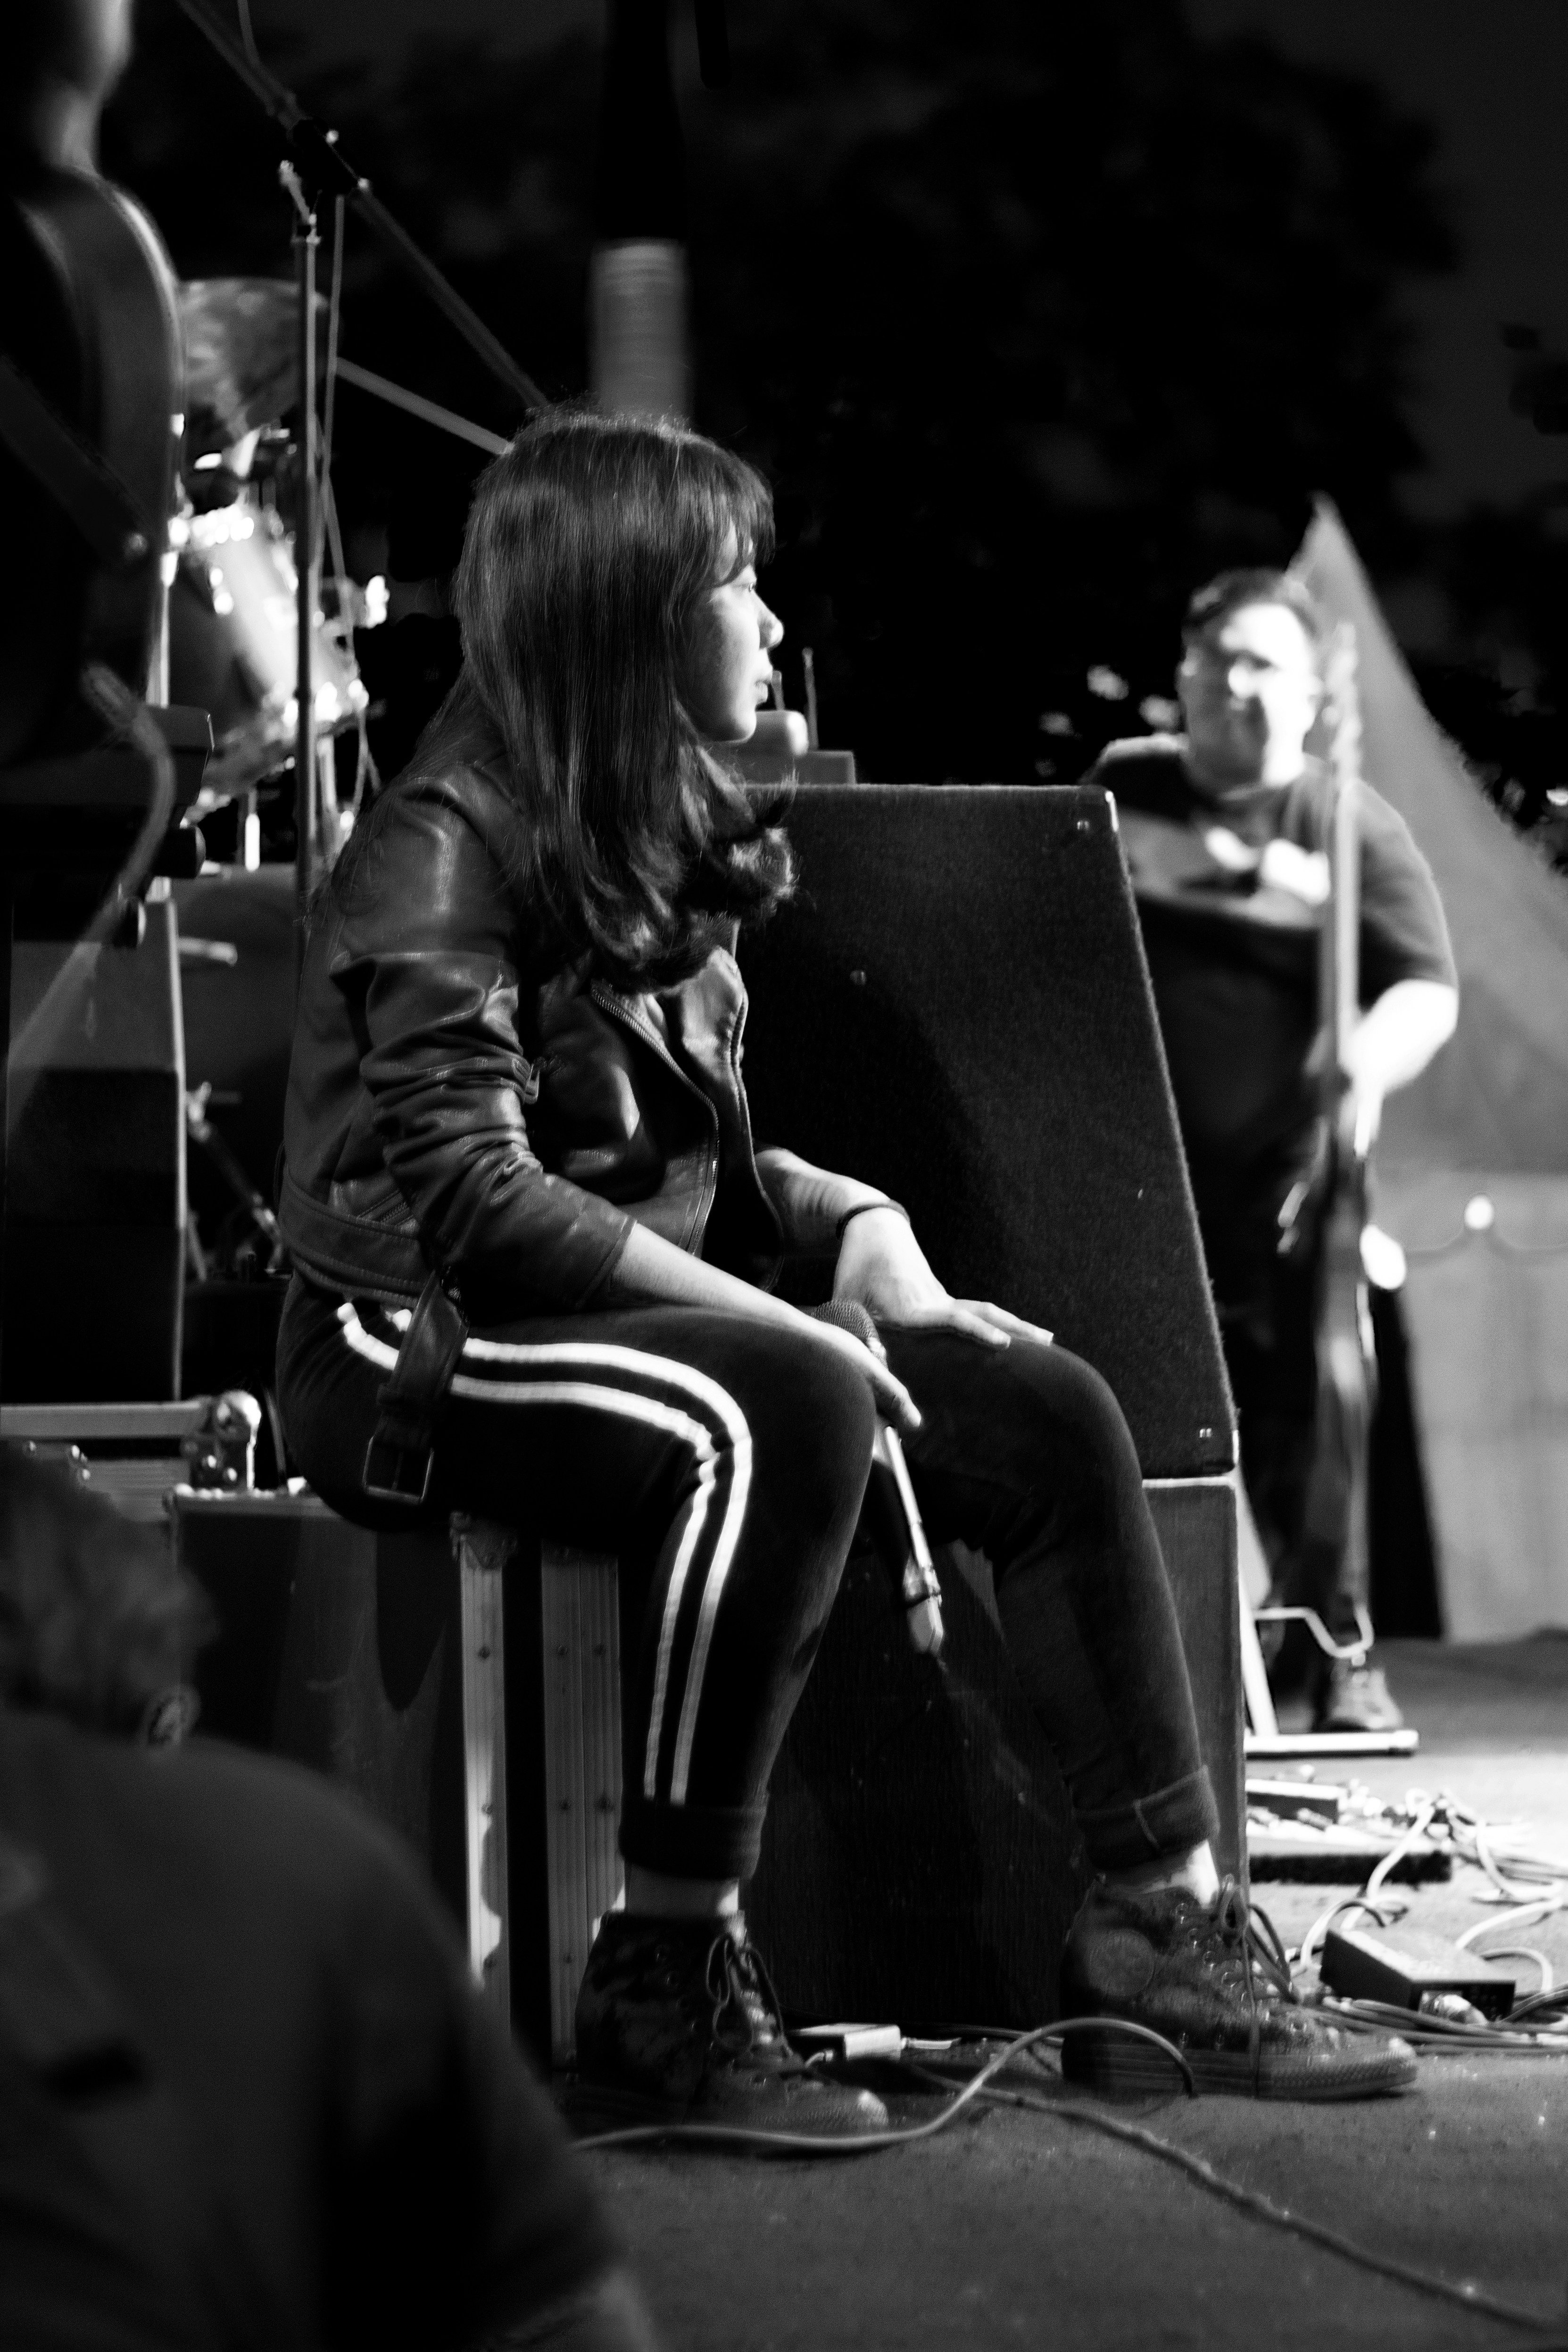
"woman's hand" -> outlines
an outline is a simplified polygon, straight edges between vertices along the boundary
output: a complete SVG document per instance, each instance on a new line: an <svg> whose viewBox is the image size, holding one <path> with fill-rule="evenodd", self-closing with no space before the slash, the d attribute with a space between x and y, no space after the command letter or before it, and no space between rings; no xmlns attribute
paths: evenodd
<svg viewBox="0 0 1568 2352"><path fill-rule="evenodd" d="M1004 1349L1015 1334L1050 1345L1052 1334L988 1302L954 1299L934 1276L905 1217L897 1210L863 1209L845 1227L833 1283L833 1298L859 1301L880 1322L915 1328L952 1329L983 1345Z"/></svg>
<svg viewBox="0 0 1568 2352"><path fill-rule="evenodd" d="M913 1436L922 1425L922 1417L908 1390L854 1333L803 1315L800 1318L807 1329L831 1346L870 1386L878 1414L904 1434Z"/></svg>
<svg viewBox="0 0 1568 2352"><path fill-rule="evenodd" d="M922 1425L919 1411L904 1385L853 1335L808 1317L798 1308L689 1254L643 1227L633 1224L603 1293L606 1305L661 1303L730 1314L794 1330L840 1355L868 1385L880 1416L910 1435Z"/></svg>

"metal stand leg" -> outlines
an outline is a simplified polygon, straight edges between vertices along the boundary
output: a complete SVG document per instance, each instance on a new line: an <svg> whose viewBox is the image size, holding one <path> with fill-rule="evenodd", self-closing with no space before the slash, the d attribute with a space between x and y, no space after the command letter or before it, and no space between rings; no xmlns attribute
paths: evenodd
<svg viewBox="0 0 1568 2352"><path fill-rule="evenodd" d="M601 1917L620 1901L623 1876L617 1842L622 1777L617 1568L616 1559L547 1545L542 1552L540 1590L549 1897L551 2050L556 2064L568 2063L575 2052L575 2006L589 1952Z"/></svg>
<svg viewBox="0 0 1568 2352"><path fill-rule="evenodd" d="M1267 1600L1269 1571L1240 1471L1231 1473L1237 1502L1240 1629L1240 1661L1248 1723L1251 1733L1271 1738L1277 1734L1278 1723L1256 1626L1256 1611Z"/></svg>
<svg viewBox="0 0 1568 2352"><path fill-rule="evenodd" d="M503 1574L516 1544L510 1530L455 1515L451 1527L460 1587L461 1675L466 1862L466 1905L470 1966L485 1997L503 2023L510 2026L510 1952L506 1795L507 1780Z"/></svg>
<svg viewBox="0 0 1568 2352"><path fill-rule="evenodd" d="M1244 1581L1240 1591L1240 1661L1248 1722L1252 1734L1271 1738L1278 1734L1278 1722L1252 1612Z"/></svg>

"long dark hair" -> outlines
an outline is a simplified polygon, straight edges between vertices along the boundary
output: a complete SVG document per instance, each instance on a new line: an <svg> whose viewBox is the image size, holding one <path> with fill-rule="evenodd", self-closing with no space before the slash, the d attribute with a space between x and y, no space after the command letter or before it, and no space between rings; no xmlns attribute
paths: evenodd
<svg viewBox="0 0 1568 2352"><path fill-rule="evenodd" d="M771 493L754 469L711 441L676 425L562 409L536 419L478 480L454 589L465 669L416 755L410 774L426 773L485 722L498 739L518 812L515 877L552 918L569 951L588 951L605 976L637 987L671 982L695 970L735 921L767 916L794 887L789 845L772 807L756 812L739 782L702 741L680 698L677 667L695 600L717 581L727 556L763 562L772 548Z"/></svg>

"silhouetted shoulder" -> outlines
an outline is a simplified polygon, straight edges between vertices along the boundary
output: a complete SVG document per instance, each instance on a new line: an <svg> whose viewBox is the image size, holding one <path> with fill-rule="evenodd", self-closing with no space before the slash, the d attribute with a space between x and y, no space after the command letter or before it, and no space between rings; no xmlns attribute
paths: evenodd
<svg viewBox="0 0 1568 2352"><path fill-rule="evenodd" d="M1186 750L1186 738L1174 733L1156 732L1139 737L1114 740L1104 746L1092 773L1097 774L1101 769L1124 770L1132 765L1155 761L1182 760Z"/></svg>
<svg viewBox="0 0 1568 2352"><path fill-rule="evenodd" d="M413 1854L350 1795L319 1773L219 1742L198 1739L176 1750L154 1750L85 1732L52 1717L0 1709L0 1760L4 1765L4 1821L15 1835L47 1854L61 1883L89 1885L134 1881L146 1895L173 1903L183 1889L186 1914L226 1921L229 1934L243 1935L245 1922L288 1917L306 1941L336 1942L349 1922L396 1914L413 1928L415 1942L444 1942L450 1931L433 1891Z"/></svg>
<svg viewBox="0 0 1568 2352"><path fill-rule="evenodd" d="M1185 816L1193 796L1185 764L1186 739L1176 734L1160 733L1111 741L1082 780L1086 785L1099 785L1113 793L1118 803L1167 815Z"/></svg>

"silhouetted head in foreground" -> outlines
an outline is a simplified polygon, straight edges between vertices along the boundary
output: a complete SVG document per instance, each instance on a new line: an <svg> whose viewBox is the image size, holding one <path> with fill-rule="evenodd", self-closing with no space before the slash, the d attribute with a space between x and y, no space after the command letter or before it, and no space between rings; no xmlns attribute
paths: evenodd
<svg viewBox="0 0 1568 2352"><path fill-rule="evenodd" d="M106 1502L81 1490L66 1472L10 1446L0 1447L0 1705L53 1712L89 1728L133 1736L143 1727L156 1701L183 1680L205 1622L200 1594L177 1568L163 1535L130 1521Z"/></svg>

